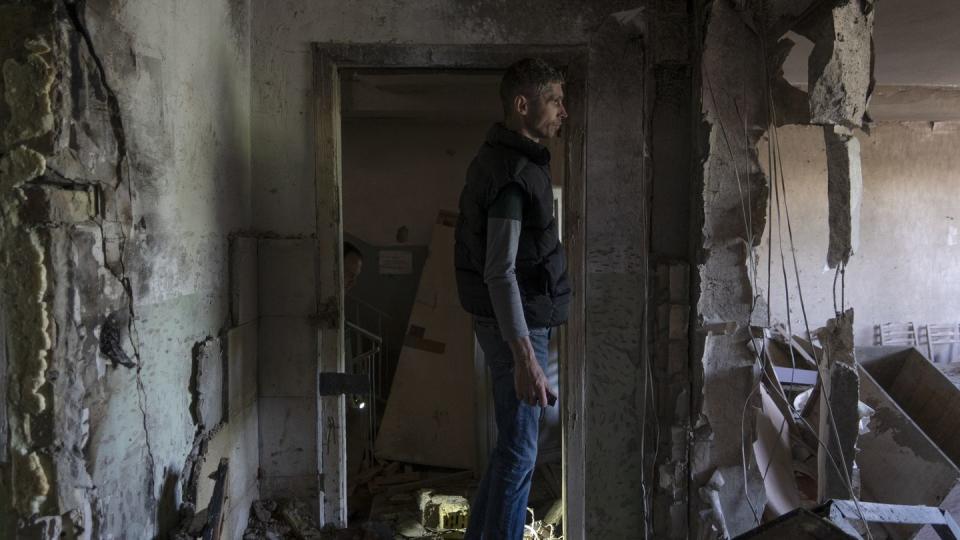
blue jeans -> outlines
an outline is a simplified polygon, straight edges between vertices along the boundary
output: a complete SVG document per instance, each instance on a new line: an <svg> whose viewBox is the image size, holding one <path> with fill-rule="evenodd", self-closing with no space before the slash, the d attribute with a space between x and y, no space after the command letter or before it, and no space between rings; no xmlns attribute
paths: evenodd
<svg viewBox="0 0 960 540"><path fill-rule="evenodd" d="M537 456L539 425L542 409L519 401L516 396L514 380L514 359L508 344L502 337L495 320L477 317L474 321L474 330L491 374L497 432L497 443L490 457L488 466L472 503L465 540L521 540L526 516L527 502ZM531 328L529 338L541 367L546 370L549 348L550 328Z"/></svg>

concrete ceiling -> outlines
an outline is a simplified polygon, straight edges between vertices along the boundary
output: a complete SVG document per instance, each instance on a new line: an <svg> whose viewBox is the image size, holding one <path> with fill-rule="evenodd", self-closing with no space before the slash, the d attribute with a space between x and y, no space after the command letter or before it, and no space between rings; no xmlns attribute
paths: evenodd
<svg viewBox="0 0 960 540"><path fill-rule="evenodd" d="M960 86L960 0L878 0L876 4L875 30L874 35L876 50L875 76L878 85L891 86ZM813 44L807 40L801 40L785 64L785 73L788 80L796 85L807 83L806 63Z"/></svg>

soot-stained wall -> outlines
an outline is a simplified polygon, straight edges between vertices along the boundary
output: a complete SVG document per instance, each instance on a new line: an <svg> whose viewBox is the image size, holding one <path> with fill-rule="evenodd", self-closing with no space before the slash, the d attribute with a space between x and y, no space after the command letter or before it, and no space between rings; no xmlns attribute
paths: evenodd
<svg viewBox="0 0 960 540"><path fill-rule="evenodd" d="M0 2L4 96L0 175L3 307L8 368L4 376L10 444L0 454L2 481L0 532L11 533L19 515L30 534L106 537L158 536L173 527L179 503L209 492L204 480L189 482L192 471L222 456L231 458L230 535L246 517L243 508L256 493L256 453L240 443L256 439L255 393L241 391L240 379L199 385L197 343L211 342L212 370L236 378L255 367L255 355L242 355L230 311L229 235L251 225L249 118L249 7L246 1L127 3L99 0L83 2ZM222 399L225 393L229 404L214 420L198 413L198 400Z"/></svg>

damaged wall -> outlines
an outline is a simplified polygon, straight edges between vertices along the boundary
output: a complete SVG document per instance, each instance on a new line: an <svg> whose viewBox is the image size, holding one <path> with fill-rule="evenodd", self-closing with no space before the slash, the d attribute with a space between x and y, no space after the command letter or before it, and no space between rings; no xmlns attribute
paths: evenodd
<svg viewBox="0 0 960 540"><path fill-rule="evenodd" d="M754 303L757 292L752 281L752 250L765 228L767 187L754 148L766 125L764 62L762 41L751 25L752 12L738 10L730 0L717 0L707 8L700 63L699 87L703 119L699 152L702 160L702 223L696 280L699 286L694 329L692 403L693 430L690 461L690 534L700 536L702 530L728 531L733 537L754 527L765 503L761 478L748 453L746 464L741 457L742 441L753 439L753 414L742 415L752 391L754 357L747 347L750 323L765 320Z"/></svg>
<svg viewBox="0 0 960 540"><path fill-rule="evenodd" d="M960 313L953 301L960 292L960 271L954 261L960 252L960 225L953 194L960 179L960 161L955 150L960 143L960 124L915 122L911 123L880 123L871 127L869 133L859 132L863 175L863 195L860 219L860 249L847 266L845 303L857 307L855 339L858 346L874 345L874 324L913 321L917 324L958 322ZM791 215L805 301L812 325L832 317L834 272L825 268L828 231L826 200L826 160L821 129L811 126L789 126L778 129ZM773 273L776 293L771 295L773 317L780 321L787 321L777 241L774 235ZM790 293L794 328L802 328L798 291L792 286ZM765 238L758 253L763 266L767 258Z"/></svg>
<svg viewBox="0 0 960 540"><path fill-rule="evenodd" d="M194 345L211 337L219 341L232 325L229 309L228 233L250 226L249 135L249 10L245 1L153 3L119 3L99 0L84 2L1 2L4 105L0 107L4 128L0 157L4 293L5 349L10 354L4 380L8 393L9 449L0 455L3 472L0 529L16 525L13 509L30 534L107 537L163 533L173 525L184 490L187 458L198 437L214 427L197 425L190 411L197 396L191 389ZM256 409L237 395L220 432L256 437ZM254 467L237 467L232 502L233 516L245 521L244 496L255 495ZM220 395L232 393L234 385L223 384Z"/></svg>
<svg viewBox="0 0 960 540"><path fill-rule="evenodd" d="M642 28L643 10L624 12L646 2L614 1L588 4L564 0L547 8L538 2L469 2L458 0L435 0L413 4L395 0L369 0L342 5L328 2L288 2L278 10L272 1L253 1L252 113L255 220L258 229L284 235L310 235L315 229L312 76L310 42L418 43L471 44L592 44L588 82L587 187L587 382L587 490L587 537L630 537L643 528L643 505L638 495L641 477L640 404L643 375L642 325L647 245L645 104L647 99ZM292 417L300 426L316 426L316 406L300 398L277 403L269 419L261 407L263 422ZM311 499L318 497L315 463L294 473L312 484L286 484L288 493ZM295 447L289 444L269 451L284 452Z"/></svg>
<svg viewBox="0 0 960 540"><path fill-rule="evenodd" d="M754 355L748 347L750 325L766 326L768 312L759 279L767 274L766 265L760 267L754 253L768 225L768 211L780 204L777 193L761 167L757 145L771 120L777 123L787 121L818 122L821 139L838 141L834 148L843 152L846 170L831 166L828 177L819 178L825 192L829 183L833 196L821 202L824 216L829 215L832 265L845 264L856 248L856 197L859 163L848 142L849 129L860 126L872 87L872 31L874 3L870 0L787 2L776 0L755 3L720 0L700 4L699 20L703 21L699 79L695 82L699 90L704 123L698 150L704 162L699 204L703 208L699 261L697 319L693 335L693 408L694 430L691 451L691 529L726 531L735 536L760 524L766 497L758 469L748 445L756 438L754 414L758 397ZM816 42L808 64L810 97L783 81L781 65L791 45L779 39L792 28ZM823 325L824 320L810 321L813 328ZM773 210L771 220L776 220L780 210Z"/></svg>

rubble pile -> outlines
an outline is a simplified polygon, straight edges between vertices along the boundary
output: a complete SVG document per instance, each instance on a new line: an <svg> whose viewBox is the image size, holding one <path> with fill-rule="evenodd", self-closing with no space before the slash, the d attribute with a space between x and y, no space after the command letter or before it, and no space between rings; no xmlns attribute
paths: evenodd
<svg viewBox="0 0 960 540"><path fill-rule="evenodd" d="M306 504L295 499L286 499L281 501L269 500L259 500L252 503L248 526L243 535L243 540L281 540L290 538L295 539L326 539L331 537L322 533L312 518Z"/></svg>

